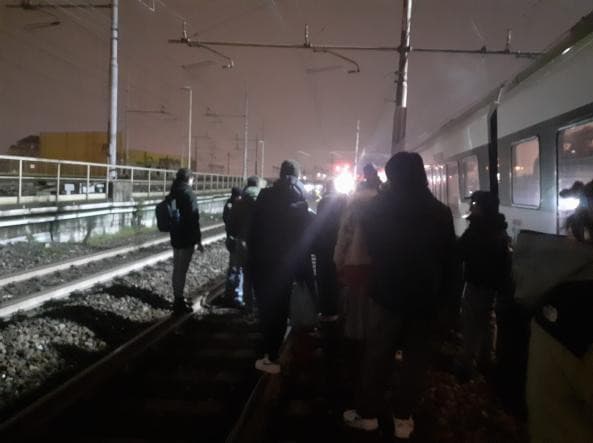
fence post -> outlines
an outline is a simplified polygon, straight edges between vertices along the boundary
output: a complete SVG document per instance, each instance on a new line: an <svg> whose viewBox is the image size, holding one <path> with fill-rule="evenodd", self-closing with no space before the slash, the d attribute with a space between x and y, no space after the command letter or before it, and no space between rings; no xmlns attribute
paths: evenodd
<svg viewBox="0 0 593 443"><path fill-rule="evenodd" d="M22 159L19 159L19 171L18 184L18 188L17 203L20 204L22 196L22 181L23 167L23 163Z"/></svg>
<svg viewBox="0 0 593 443"><path fill-rule="evenodd" d="M166 181L167 176L167 172L168 171L164 170L163 179L163 196L167 195L166 194L166 185L167 179Z"/></svg>
<svg viewBox="0 0 593 443"><path fill-rule="evenodd" d="M106 182L105 191L105 196L106 200L108 199L109 191L109 182L110 174L109 165L106 165L106 174L105 178Z"/></svg>
<svg viewBox="0 0 593 443"><path fill-rule="evenodd" d="M91 165L87 164L86 169L86 200L89 200L90 184L90 166Z"/></svg>
<svg viewBox="0 0 593 443"><path fill-rule="evenodd" d="M130 170L130 176L131 190L132 198L133 200L134 186L134 170L132 167Z"/></svg>
<svg viewBox="0 0 593 443"><path fill-rule="evenodd" d="M151 188L151 171L149 168L148 173L148 184L147 197L150 198Z"/></svg>
<svg viewBox="0 0 593 443"><path fill-rule="evenodd" d="M56 190L56 196L55 201L57 204L59 200L61 175L61 163L58 163L57 166L57 171Z"/></svg>

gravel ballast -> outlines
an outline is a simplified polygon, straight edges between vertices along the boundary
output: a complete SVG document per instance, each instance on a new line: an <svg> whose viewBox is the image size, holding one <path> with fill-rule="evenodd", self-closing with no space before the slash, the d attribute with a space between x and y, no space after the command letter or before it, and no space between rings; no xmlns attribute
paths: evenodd
<svg viewBox="0 0 593 443"><path fill-rule="evenodd" d="M13 317L0 326L0 420L8 415L38 397L128 339L152 322L170 314L173 299L171 287L172 261L168 260L114 280L110 285L93 289L81 294L75 294L64 300L50 302L35 310ZM228 253L221 242L206 248L203 254L196 251L187 275L186 294L195 293L208 282L224 274L228 264Z"/></svg>

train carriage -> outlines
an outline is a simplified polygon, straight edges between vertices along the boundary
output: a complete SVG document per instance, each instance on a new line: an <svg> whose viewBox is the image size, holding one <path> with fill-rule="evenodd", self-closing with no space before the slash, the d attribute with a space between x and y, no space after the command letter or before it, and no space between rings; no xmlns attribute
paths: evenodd
<svg viewBox="0 0 593 443"><path fill-rule="evenodd" d="M436 197L450 206L454 214L457 233L461 233L466 226L462 216L468 212L468 198L473 191L492 189L491 178L496 177L502 212L506 215L513 235L523 228L546 233L563 233L565 216L574 208L575 200L559 198L559 191L569 187L577 180L584 182L593 180L593 12L585 17L533 64L509 81L503 84L467 111L449 122L413 150L420 153L424 159L431 188Z"/></svg>

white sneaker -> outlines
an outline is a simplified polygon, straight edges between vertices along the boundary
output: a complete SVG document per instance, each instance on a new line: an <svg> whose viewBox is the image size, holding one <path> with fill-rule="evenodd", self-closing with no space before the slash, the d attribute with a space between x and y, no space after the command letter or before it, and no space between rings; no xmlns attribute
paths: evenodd
<svg viewBox="0 0 593 443"><path fill-rule="evenodd" d="M273 375L280 374L281 370L280 365L269 360L268 356L265 356L264 358L256 360L255 365L256 369Z"/></svg>
<svg viewBox="0 0 593 443"><path fill-rule="evenodd" d="M350 427L361 430L368 431L374 431L378 429L378 422L377 418L363 418L354 410L348 410L343 413L343 419L345 424Z"/></svg>
<svg viewBox="0 0 593 443"><path fill-rule="evenodd" d="M411 417L408 419L398 419L394 417L394 427L395 429L394 434L396 438L403 439L409 439L414 430L414 421Z"/></svg>

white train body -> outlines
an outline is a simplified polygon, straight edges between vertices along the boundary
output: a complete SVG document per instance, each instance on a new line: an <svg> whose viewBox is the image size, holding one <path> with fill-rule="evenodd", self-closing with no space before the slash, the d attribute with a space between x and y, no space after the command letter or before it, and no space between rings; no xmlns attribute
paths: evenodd
<svg viewBox="0 0 593 443"><path fill-rule="evenodd" d="M515 234L523 228L547 233L563 233L563 221L570 208L570 202L560 201L558 194L560 190L571 186L575 180L588 181L593 180L593 12L576 25L562 40L531 66L463 114L451 121L413 150L420 153L424 160L433 193L450 206L455 216L457 233L461 233L466 225L463 215L468 211L467 198L474 190L490 190L489 165L496 157L498 165L498 182L501 210L507 217L510 233ZM491 114L496 108L497 137L491 128ZM491 136L497 139L496 145L489 142Z"/></svg>

